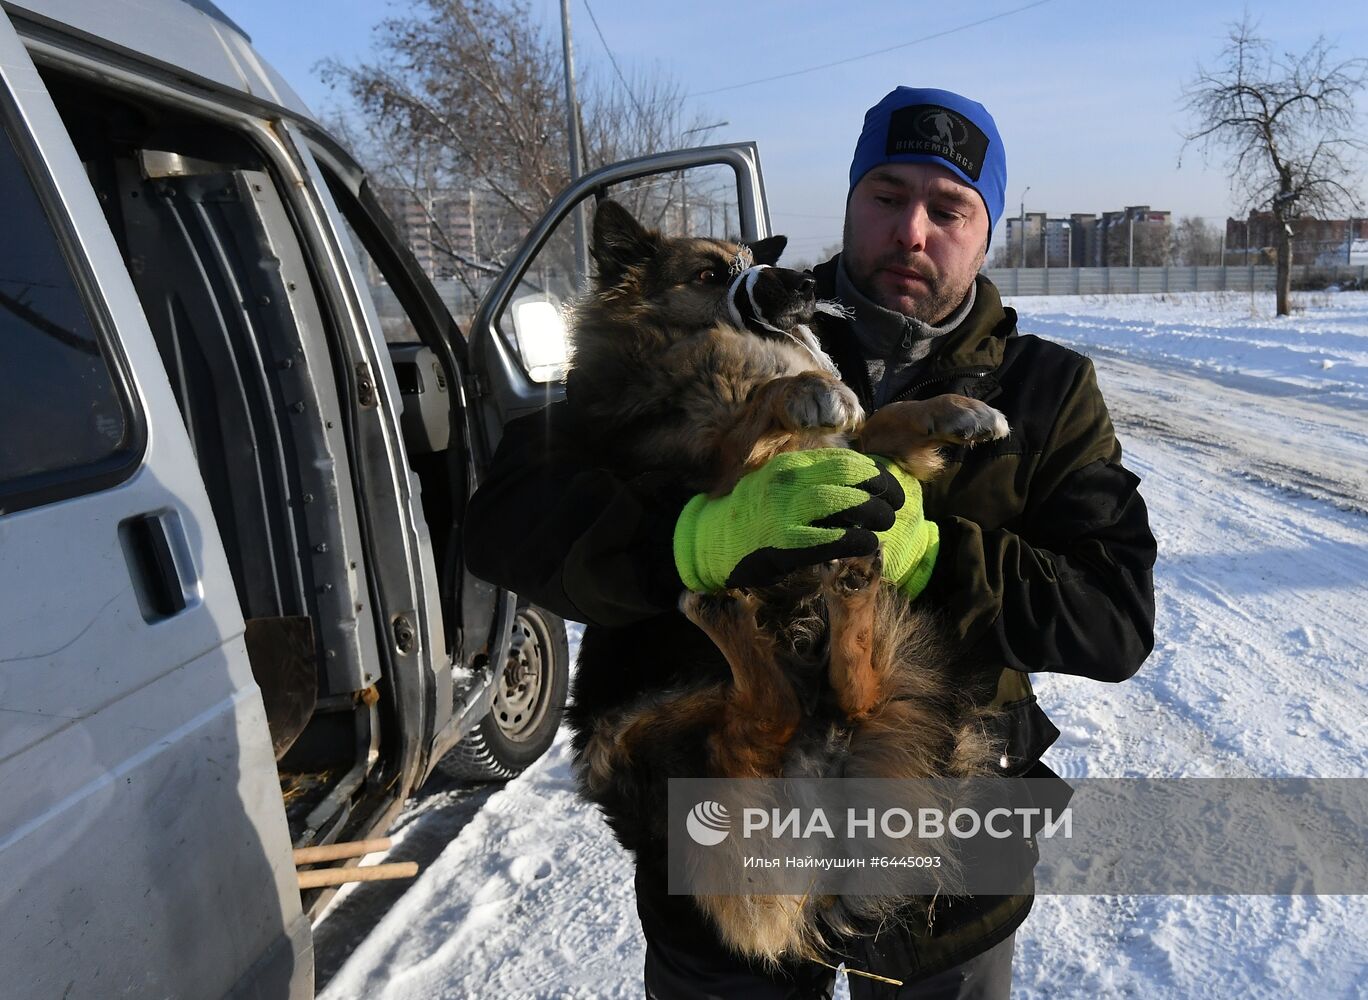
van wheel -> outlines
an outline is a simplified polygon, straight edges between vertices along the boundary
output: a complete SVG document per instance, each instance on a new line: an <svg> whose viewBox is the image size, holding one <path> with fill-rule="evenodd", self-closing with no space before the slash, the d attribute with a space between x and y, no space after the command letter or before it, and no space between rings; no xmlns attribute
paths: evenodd
<svg viewBox="0 0 1368 1000"><path fill-rule="evenodd" d="M515 617L508 657L496 686L492 708L476 727L443 757L440 766L447 774L460 779L479 781L502 781L516 776L541 757L550 746L558 730L567 695L569 674L569 653L564 621L558 616L532 605L519 605Z"/></svg>

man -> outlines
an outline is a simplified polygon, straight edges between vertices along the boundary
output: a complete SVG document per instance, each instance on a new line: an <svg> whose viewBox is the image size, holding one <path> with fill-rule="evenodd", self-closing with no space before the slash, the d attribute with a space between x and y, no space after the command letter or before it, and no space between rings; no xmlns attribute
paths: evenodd
<svg viewBox="0 0 1368 1000"><path fill-rule="evenodd" d="M1004 204L1005 154L994 120L981 105L947 91L898 87L869 111L852 161L842 254L815 269L819 295L852 307L853 320L818 317L817 334L868 413L891 401L954 392L982 399L1005 413L1012 429L1008 439L951 453L944 475L922 488L905 479L905 501L897 511L873 502L860 505L866 531L849 531L850 555L866 554L871 531L883 546L885 572L908 596L939 610L972 662L987 665L987 674L972 678L1003 714L1001 774L1050 777L1039 757L1058 735L1033 696L1028 671L1057 671L1117 682L1133 675L1152 647L1154 542L1134 475L1126 470L1089 361L1073 351L1015 331L1015 317L986 278L977 275ZM570 425L562 407L510 424L487 482L471 502L465 533L469 568L570 619L624 628L674 611L684 580L722 579L766 543L739 536L697 545L700 500L674 496L647 478L625 483L593 464L588 435ZM861 976L849 980L854 997L1007 997L1014 935L1033 902L1028 884L1019 895L943 900L917 921L844 944L841 955L850 967L907 982L901 990ZM684 898L669 896L660 877L637 871L638 908L647 942L646 987L654 998L828 996L833 972L820 965L798 962L771 976L728 953ZM751 489L753 516L718 523L768 524L802 514ZM859 456L842 483L855 486L878 473L872 460ZM761 565L785 568L767 551ZM802 564L800 551L783 553L790 563Z"/></svg>

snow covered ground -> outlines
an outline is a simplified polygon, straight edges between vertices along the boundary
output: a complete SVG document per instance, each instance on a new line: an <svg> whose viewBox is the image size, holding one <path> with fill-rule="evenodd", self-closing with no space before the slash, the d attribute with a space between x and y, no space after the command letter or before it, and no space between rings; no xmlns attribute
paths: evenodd
<svg viewBox="0 0 1368 1000"><path fill-rule="evenodd" d="M1158 543L1156 649L1137 677L1116 687L1060 675L1034 675L1037 693L1063 734L1045 760L1064 776L1368 776L1368 349L1368 293L1303 296L1304 311L1276 320L1268 296L1221 295L1018 298L1022 329L1066 342L1094 357L1131 468L1141 476ZM323 1000L485 997L639 997L643 948L633 910L629 864L593 811L576 799L564 734L549 754L505 788L472 790L431 782L396 824L391 859L421 859L425 869L412 884L359 884L341 892L316 929ZM1105 897L1041 897L1017 938L1014 997L1360 997L1368 994L1368 897Z"/></svg>
<svg viewBox="0 0 1368 1000"><path fill-rule="evenodd" d="M1013 297L1006 300L1024 317L1020 328L1066 344L1087 346L1085 353L1141 360L1167 368L1186 368L1259 391L1259 382L1272 382L1262 389L1277 394L1298 388L1313 390L1318 398L1368 404L1368 293L1294 293L1292 316L1276 318L1272 293L1216 292L1158 295Z"/></svg>

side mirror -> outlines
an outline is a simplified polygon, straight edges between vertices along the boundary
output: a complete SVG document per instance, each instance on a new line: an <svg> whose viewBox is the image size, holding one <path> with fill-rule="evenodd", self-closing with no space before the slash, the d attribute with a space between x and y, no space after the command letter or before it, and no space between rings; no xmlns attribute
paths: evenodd
<svg viewBox="0 0 1368 1000"><path fill-rule="evenodd" d="M562 378L568 357L567 332L559 301L551 294L525 296L514 300L509 307L515 343L529 376L538 383L556 382Z"/></svg>

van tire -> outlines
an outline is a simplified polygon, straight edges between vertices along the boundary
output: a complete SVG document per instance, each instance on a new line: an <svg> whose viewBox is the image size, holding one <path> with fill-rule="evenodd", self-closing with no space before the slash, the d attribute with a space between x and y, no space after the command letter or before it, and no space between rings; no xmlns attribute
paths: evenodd
<svg viewBox="0 0 1368 1000"><path fill-rule="evenodd" d="M490 711L461 742L444 755L439 767L451 777L469 781L504 781L516 776L542 756L551 745L558 730L568 692L569 674L569 653L564 621L559 616L533 605L520 603L513 622L513 640L502 676L496 680L495 701Z"/></svg>

